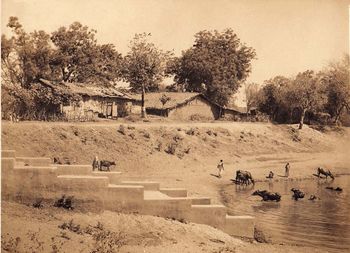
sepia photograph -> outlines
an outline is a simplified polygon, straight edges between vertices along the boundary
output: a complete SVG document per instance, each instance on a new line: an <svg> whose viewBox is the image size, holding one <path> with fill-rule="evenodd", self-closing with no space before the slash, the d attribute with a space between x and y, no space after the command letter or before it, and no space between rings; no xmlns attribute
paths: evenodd
<svg viewBox="0 0 350 253"><path fill-rule="evenodd" d="M350 0L1 0L1 252L16 253L327 253L349 253L350 246Z"/></svg>

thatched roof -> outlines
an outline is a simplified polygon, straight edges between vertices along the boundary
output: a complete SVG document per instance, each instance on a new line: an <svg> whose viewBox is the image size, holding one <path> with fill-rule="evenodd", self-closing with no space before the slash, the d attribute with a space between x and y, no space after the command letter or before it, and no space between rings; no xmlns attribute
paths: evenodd
<svg viewBox="0 0 350 253"><path fill-rule="evenodd" d="M65 94L74 94L93 97L102 97L117 98L132 99L131 97L126 94L121 92L115 88L111 87L107 87L99 86L95 84L79 83L54 83L47 80L41 79L40 78L40 83L52 89L57 92Z"/></svg>

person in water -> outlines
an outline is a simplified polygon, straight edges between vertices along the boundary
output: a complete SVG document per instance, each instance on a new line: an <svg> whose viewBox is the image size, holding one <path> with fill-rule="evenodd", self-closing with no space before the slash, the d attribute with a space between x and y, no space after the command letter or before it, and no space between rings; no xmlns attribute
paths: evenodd
<svg viewBox="0 0 350 253"><path fill-rule="evenodd" d="M290 167L289 161L285 166L285 177L289 177L289 173Z"/></svg>
<svg viewBox="0 0 350 253"><path fill-rule="evenodd" d="M273 179L274 175L275 174L271 171L270 171L268 176L265 178Z"/></svg>

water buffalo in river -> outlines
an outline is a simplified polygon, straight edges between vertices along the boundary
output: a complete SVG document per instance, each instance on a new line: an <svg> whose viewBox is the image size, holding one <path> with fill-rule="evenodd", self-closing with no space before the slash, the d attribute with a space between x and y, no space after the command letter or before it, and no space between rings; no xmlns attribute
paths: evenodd
<svg viewBox="0 0 350 253"><path fill-rule="evenodd" d="M236 180L235 178L236 183L249 185L250 183L255 184L254 179L252 177L251 173L247 171L239 170L237 170L236 173Z"/></svg>
<svg viewBox="0 0 350 253"><path fill-rule="evenodd" d="M281 199L281 195L278 193L272 193L265 190L259 191L261 190L258 190L252 193L254 194L251 195L257 195L261 197L262 197L263 202L264 201L274 201L279 202Z"/></svg>
<svg viewBox="0 0 350 253"><path fill-rule="evenodd" d="M298 189L293 188L290 190L294 193L293 194L292 198L296 200L298 200L300 198L304 198L305 194L301 191Z"/></svg>
<svg viewBox="0 0 350 253"><path fill-rule="evenodd" d="M333 188L335 187L326 187L326 189L327 189L335 191L342 192L343 189L339 187Z"/></svg>
<svg viewBox="0 0 350 253"><path fill-rule="evenodd" d="M328 176L332 178L333 180L334 178L334 177L332 173L331 174L330 170L326 170L320 167L318 167L317 170L317 175L319 178L321 174L322 175L326 176L326 180L328 177Z"/></svg>

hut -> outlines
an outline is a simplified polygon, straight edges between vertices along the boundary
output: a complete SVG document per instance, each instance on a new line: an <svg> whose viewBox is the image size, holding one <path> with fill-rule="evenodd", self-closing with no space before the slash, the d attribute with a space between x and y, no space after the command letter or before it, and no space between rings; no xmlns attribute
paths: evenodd
<svg viewBox="0 0 350 253"><path fill-rule="evenodd" d="M92 120L98 117L111 118L123 117L131 113L134 105L139 105L140 101L129 96L112 87L107 87L95 84L77 83L55 83L44 79L40 79L40 84L51 89L54 93L62 95L76 96L78 98L74 101L70 100L61 104L60 110L67 120Z"/></svg>
<svg viewBox="0 0 350 253"><path fill-rule="evenodd" d="M145 97L145 101L146 113L150 115L156 115L170 118L176 120L215 120L220 118L222 111L222 107L210 101L203 95L199 93L187 92L157 92L155 93L146 93Z"/></svg>

